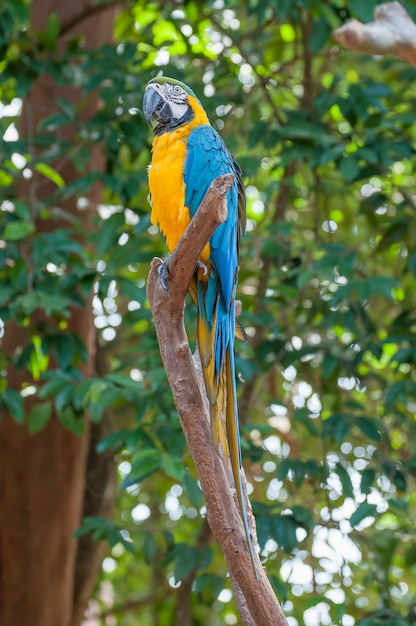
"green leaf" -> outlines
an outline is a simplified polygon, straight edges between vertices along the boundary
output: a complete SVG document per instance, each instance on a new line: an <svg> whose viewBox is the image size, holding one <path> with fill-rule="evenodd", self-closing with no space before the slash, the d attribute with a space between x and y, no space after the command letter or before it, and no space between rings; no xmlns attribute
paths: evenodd
<svg viewBox="0 0 416 626"><path fill-rule="evenodd" d="M360 489L363 494L366 494L370 493L371 487L375 479L375 470L371 468L365 468L361 473L361 478Z"/></svg>
<svg viewBox="0 0 416 626"><path fill-rule="evenodd" d="M203 595L203 592L213 591L210 595L214 601L224 587L224 581L222 577L216 574L204 573L196 578L195 585L195 590L199 595L199 596Z"/></svg>
<svg viewBox="0 0 416 626"><path fill-rule="evenodd" d="M131 485L142 482L142 480L156 471L161 468L161 453L157 450L153 448L149 448L140 450L134 454L132 461L131 470L129 474L122 482L121 489L124 489Z"/></svg>
<svg viewBox="0 0 416 626"><path fill-rule="evenodd" d="M121 277L117 277L117 283L122 291L129 299L141 302L145 299L145 291L144 287L140 287L136 284L134 280Z"/></svg>
<svg viewBox="0 0 416 626"><path fill-rule="evenodd" d="M57 38L60 32L60 25L59 18L57 13L54 12L49 15L47 23L45 33L47 37L49 43L54 42Z"/></svg>
<svg viewBox="0 0 416 626"><path fill-rule="evenodd" d="M323 436L332 436L336 442L342 442L351 428L351 422L349 417L350 416L342 413L333 413L328 419L324 420L323 424L323 428L322 432Z"/></svg>
<svg viewBox="0 0 416 626"><path fill-rule="evenodd" d="M398 498L389 498L388 501L389 506L390 506L400 511L407 511L409 508L409 502L406 500Z"/></svg>
<svg viewBox="0 0 416 626"><path fill-rule="evenodd" d="M295 410L293 415L294 419L304 425L305 427L312 436L316 437L320 435L318 427L315 420L310 418L310 411L306 408L301 408Z"/></svg>
<svg viewBox="0 0 416 626"><path fill-rule="evenodd" d="M199 554L197 550L185 543L182 543L174 547L177 554L174 565L173 574L176 582L179 582L185 579L197 567Z"/></svg>
<svg viewBox="0 0 416 626"><path fill-rule="evenodd" d="M94 380L84 381L85 385L80 391L82 398L82 402L83 406L87 406L90 403L95 403L99 402L103 394L108 388L109 386L107 381L102 379L96 379Z"/></svg>
<svg viewBox="0 0 416 626"><path fill-rule="evenodd" d="M39 289L36 291L26 293L17 297L14 301L12 307L14 312L22 313L29 315L38 308L43 310L48 316L54 313L59 313L66 316L68 315L68 298L63 295L54 294L42 291Z"/></svg>
<svg viewBox="0 0 416 626"><path fill-rule="evenodd" d="M185 471L182 480L183 485L185 489L192 504L198 509L201 507L203 501L203 497L201 489L195 479L190 473Z"/></svg>
<svg viewBox="0 0 416 626"><path fill-rule="evenodd" d="M32 222L24 221L15 221L7 224L4 230L3 237L5 241L18 241L25 238L34 233L35 227Z"/></svg>
<svg viewBox="0 0 416 626"><path fill-rule="evenodd" d="M34 167L34 169L50 180L52 182L59 188L65 187L65 182L61 175L49 165L45 163L37 163Z"/></svg>
<svg viewBox="0 0 416 626"><path fill-rule="evenodd" d="M130 553L135 552L131 541L126 540L120 530L115 524L108 520L100 517L89 516L84 518L81 525L73 534L74 537L80 537L88 534L92 534L94 540L100 540L107 541L112 548L120 542Z"/></svg>
<svg viewBox="0 0 416 626"><path fill-rule="evenodd" d="M56 370L44 374L42 377L44 379L50 379L38 390L38 397L43 399L49 396L54 396L65 387L73 385L73 380L70 374L66 372Z"/></svg>
<svg viewBox="0 0 416 626"><path fill-rule="evenodd" d="M69 335L65 333L55 334L54 337L53 344L56 357L59 367L63 370L65 370L71 366L73 361L73 356L72 343L71 339Z"/></svg>
<svg viewBox="0 0 416 626"><path fill-rule="evenodd" d="M373 18L374 9L378 3L377 0L366 0L365 3L360 0L349 0L349 7L352 14L355 18L363 22L372 22Z"/></svg>
<svg viewBox="0 0 416 626"><path fill-rule="evenodd" d="M405 556L405 561L408 566L414 565L416 562L416 544L414 544L409 547L406 551Z"/></svg>
<svg viewBox="0 0 416 626"><path fill-rule="evenodd" d="M281 127L279 130L280 135L284 138L320 141L320 143L333 143L336 141L334 137L327 133L323 126L307 121L296 119L285 127Z"/></svg>
<svg viewBox="0 0 416 626"><path fill-rule="evenodd" d="M398 282L393 278L385 276L373 276L369 282L371 289L370 291L371 295L381 295L385 296L388 300L393 300L394 296L392 290L396 287L398 287Z"/></svg>
<svg viewBox="0 0 416 626"><path fill-rule="evenodd" d="M138 391L139 387L138 383L129 376L123 374L115 373L109 373L106 377L110 382L123 388L132 390L136 392Z"/></svg>
<svg viewBox="0 0 416 626"><path fill-rule="evenodd" d="M14 199L13 202L15 210L15 214L22 220L28 222L29 222L31 217L32 213L30 206L24 202L20 200Z"/></svg>
<svg viewBox="0 0 416 626"><path fill-rule="evenodd" d="M349 521L350 521L351 526L356 526L366 518L369 517L377 517L377 505L369 503L365 501L356 508L355 512L351 516Z"/></svg>
<svg viewBox="0 0 416 626"><path fill-rule="evenodd" d="M32 434L34 434L42 430L46 426L50 419L52 414L52 406L51 402L47 401L48 402L39 403L35 404L29 413L27 420L28 431Z"/></svg>
<svg viewBox="0 0 416 626"><path fill-rule="evenodd" d="M100 454L109 449L112 448L118 449L124 445L126 437L131 431L126 429L122 429L110 434L101 440L96 446L96 450L98 454Z"/></svg>
<svg viewBox="0 0 416 626"><path fill-rule="evenodd" d="M280 515L282 516L272 518L272 522L273 536L280 547L288 553L292 551L297 544L296 527L292 517L287 515Z"/></svg>
<svg viewBox="0 0 416 626"><path fill-rule="evenodd" d="M312 514L309 509L303 506L299 505L295 505L291 507L293 518L297 524L308 530L314 526L314 520Z"/></svg>
<svg viewBox="0 0 416 626"><path fill-rule="evenodd" d="M59 389L56 393L54 399L54 404L56 409L59 414L62 410L70 405L73 399L74 391L75 388L72 380L69 383ZM74 405L71 409L75 409Z"/></svg>
<svg viewBox="0 0 416 626"><path fill-rule="evenodd" d="M11 417L19 424L23 424L25 415L24 410L24 406L23 399L20 393L15 390L9 388L4 391L0 396L1 401L8 411Z"/></svg>
<svg viewBox="0 0 416 626"><path fill-rule="evenodd" d="M400 491L405 492L407 491L407 482L406 475L401 471L396 468L391 479L396 488Z"/></svg>
<svg viewBox="0 0 416 626"><path fill-rule="evenodd" d="M61 97L57 97L56 102L58 105L71 120L74 119L75 115L75 107L73 103L71 102L66 98Z"/></svg>
<svg viewBox="0 0 416 626"><path fill-rule="evenodd" d="M180 460L170 455L164 454L161 458L161 468L168 476L172 478L178 482L182 482L185 474L185 468Z"/></svg>
<svg viewBox="0 0 416 626"><path fill-rule="evenodd" d="M67 124L71 121L66 113L55 113L45 117L41 119L38 125L39 130L45 130L52 131L58 128Z"/></svg>
<svg viewBox="0 0 416 626"><path fill-rule="evenodd" d="M387 611L381 610L372 614L368 617L358 622L357 626L409 626L408 620L402 620L399 616L395 617L395 615L392 611L386 610Z"/></svg>
<svg viewBox="0 0 416 626"><path fill-rule="evenodd" d="M74 360L76 363L80 361L83 362L87 362L89 357L88 353L88 349L85 343L78 334L74 333L68 333L71 340Z"/></svg>
<svg viewBox="0 0 416 626"><path fill-rule="evenodd" d="M75 434L79 436L83 435L85 428L85 423L84 416L79 414L74 410L72 406L65 406L62 410L58 412L58 416L60 420L64 427L71 431Z"/></svg>
<svg viewBox="0 0 416 626"><path fill-rule="evenodd" d="M275 593L281 603L283 603L287 600L288 592L287 584L283 583L281 579L274 574L268 573L268 577Z"/></svg>
<svg viewBox="0 0 416 626"><path fill-rule="evenodd" d="M378 442L381 440L381 435L379 430L380 426L379 422L375 419L363 417L358 417L356 420L356 424L359 428L370 440Z"/></svg>
<svg viewBox="0 0 416 626"><path fill-rule="evenodd" d="M305 465L302 461L298 460L295 459L292 463L292 472L293 470L295 484L299 487L301 485L305 478L307 473L307 469Z"/></svg>
<svg viewBox="0 0 416 626"><path fill-rule="evenodd" d="M143 553L145 561L149 566L153 561L158 551L158 547L153 535L149 531L145 535L143 543Z"/></svg>
<svg viewBox="0 0 416 626"><path fill-rule="evenodd" d="M332 30L328 22L323 16L318 19L314 20L310 34L308 42L308 46L310 51L315 54L321 50L326 44L331 34Z"/></svg>
<svg viewBox="0 0 416 626"><path fill-rule="evenodd" d="M210 546L206 546L206 547L199 551L198 568L201 569L205 569L209 567L212 561L213 557L213 551L211 547Z"/></svg>
<svg viewBox="0 0 416 626"><path fill-rule="evenodd" d="M285 480L287 477L289 472L292 468L292 461L289 459L283 459L279 464L277 471L277 479L281 481Z"/></svg>
<svg viewBox="0 0 416 626"><path fill-rule="evenodd" d="M101 257L107 253L116 240L120 237L120 229L124 224L124 212L116 212L103 222L98 234L96 242L97 252L98 256Z"/></svg>
<svg viewBox="0 0 416 626"><path fill-rule="evenodd" d="M340 462L337 462L335 468L335 472L338 476L341 482L343 491L343 495L346 497L353 497L353 487L352 483L351 478L348 472Z"/></svg>
<svg viewBox="0 0 416 626"><path fill-rule="evenodd" d="M342 174L347 182L352 182L358 178L359 172L359 164L357 159L355 155L350 155L340 160L338 168Z"/></svg>

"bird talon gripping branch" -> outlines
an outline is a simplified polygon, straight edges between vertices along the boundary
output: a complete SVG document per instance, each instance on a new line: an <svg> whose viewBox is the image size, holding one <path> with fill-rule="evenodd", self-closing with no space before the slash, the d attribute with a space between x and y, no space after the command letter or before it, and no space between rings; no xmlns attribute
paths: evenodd
<svg viewBox="0 0 416 626"><path fill-rule="evenodd" d="M189 291L198 310L197 325L197 339L206 390L211 409L211 428L215 444L223 449L226 461L230 461L247 542L255 573L257 578L254 551L248 524L245 493L243 489L234 358L234 337L243 335L235 320L235 298L238 268L238 256L240 237L244 234L246 218L244 189L240 169L216 130L212 128L201 104L191 89L177 80L161 76L151 80L146 87L142 111L153 130L152 163L149 169L149 184L152 202L151 220L153 225L158 225L165 237L169 250L173 250L199 207L211 183L220 175L233 174L234 181L226 196L227 206L227 217L216 229L201 254L197 266L202 270L194 274ZM159 270L166 294L168 269L165 262Z"/></svg>
<svg viewBox="0 0 416 626"><path fill-rule="evenodd" d="M203 275L204 277L207 276L208 273L208 269L206 265L200 260L198 260L197 263L197 267L203 271Z"/></svg>
<svg viewBox="0 0 416 626"><path fill-rule="evenodd" d="M167 297L169 298L168 280L169 274L169 268L168 261L164 261L158 268L159 278L161 284Z"/></svg>

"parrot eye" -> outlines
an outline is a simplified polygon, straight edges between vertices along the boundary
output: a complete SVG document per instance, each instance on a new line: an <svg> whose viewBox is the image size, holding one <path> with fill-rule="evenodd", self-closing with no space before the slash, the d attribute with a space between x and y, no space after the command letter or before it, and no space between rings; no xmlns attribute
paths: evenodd
<svg viewBox="0 0 416 626"><path fill-rule="evenodd" d="M174 102L179 103L183 103L187 100L187 95L185 91L178 85L169 85L168 89L167 90L170 97Z"/></svg>

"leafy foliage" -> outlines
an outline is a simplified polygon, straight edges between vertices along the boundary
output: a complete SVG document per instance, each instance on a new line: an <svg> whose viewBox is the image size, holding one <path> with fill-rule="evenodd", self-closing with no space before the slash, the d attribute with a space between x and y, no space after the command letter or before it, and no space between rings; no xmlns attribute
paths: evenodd
<svg viewBox="0 0 416 626"><path fill-rule="evenodd" d="M24 325L29 337L14 365L27 373L27 385L13 390L0 381L0 404L34 433L45 427L54 410L65 426L81 433L85 411L97 422L106 413L115 416L115 431L97 445L100 452L112 447L118 459L121 488L114 523L88 517L78 534L89 532L110 543L91 611L104 612L108 585L117 591L114 624L137 624L137 616L127 610L131 598L151 598L140 606L140 624L173 622L177 584L191 577L195 584L190 600L194 623L237 623L223 558L206 533L202 497L162 369L144 288L151 257L165 254L164 242L150 229L146 174L151 138L140 111L144 84L159 71L187 82L200 96L214 126L219 129L243 169L247 189L248 229L242 245L239 291L249 343L237 346L244 463L256 519L262 558L291 624L404 625L414 623L415 586L416 356L415 280L416 269L414 147L416 131L414 108L416 70L392 59L374 59L337 49L330 32L349 16L368 21L377 2L288 0L202 3L196 0L158 4L137 0L121 10L114 24L115 44L91 52L74 38L61 53L55 46L61 27L52 13L45 34L27 32L28 6L24 0L6 0L0 32L1 161L0 319ZM54 112L47 112L36 130L37 157L29 157L28 139L15 132L22 101L36 78L46 73L61 85L80 85L83 99L98 88L103 105L93 119L82 123L79 107L62 98ZM81 365L89 358L84 343L66 328L72 308L81 306L91 289L103 374L85 379ZM34 206L17 195L19 181L35 172L54 184L53 196ZM38 223L56 219L65 198L77 197L80 215L65 228L43 232ZM93 227L86 228L83 211L87 190L99 180L103 195ZM61 154L69 154L80 177L66 185L56 164ZM97 142L107 155L106 172L88 172L86 165ZM78 128L73 144L68 145L61 132L69 122ZM41 400L28 412L24 411L28 390ZM194 338L192 305L187 310L188 333ZM37 312L43 311L55 324L39 323Z"/></svg>

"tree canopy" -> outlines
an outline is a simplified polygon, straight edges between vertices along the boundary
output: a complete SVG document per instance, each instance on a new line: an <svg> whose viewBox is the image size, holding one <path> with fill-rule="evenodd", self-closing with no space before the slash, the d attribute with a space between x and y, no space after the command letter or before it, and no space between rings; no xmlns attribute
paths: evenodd
<svg viewBox="0 0 416 626"><path fill-rule="evenodd" d="M122 4L114 23L114 43L86 49L82 36L71 36L52 12L43 32L28 28L30 1L4 0L0 24L0 116L2 161L0 165L0 315L6 337L10 323L26 329L27 338L13 357L0 353L0 367L19 370L22 384L9 386L4 375L0 381L0 408L35 435L57 416L64 427L82 436L88 418L94 425L107 418L112 431L97 443L97 452L114 454L120 487L112 519L94 515L84 518L76 535L90 534L108 544L86 623L90 626L147 624L237 624L239 620L223 556L210 534L198 479L182 434L162 365L146 294L146 281L152 257L167 255L163 238L151 227L146 168L150 160L151 133L142 114L142 95L147 81L160 72L188 83L200 99L209 117L242 168L247 195L247 233L241 244L238 298L243 302L240 318L250 340L236 345L243 460L264 566L291 625L406 626L416 622L416 369L416 257L415 102L416 69L397 59L372 57L339 48L331 33L350 17L369 22L377 0L309 0L149 2L142 0ZM60 87L79 87L78 102L62 97L40 113L40 122L26 134L18 132L22 103L39 77L47 75ZM82 368L89 356L85 341L68 324L68 318L86 302L93 309L97 352L92 376ZM53 187L47 198L21 194L22 185L32 177ZM186 310L186 326L192 344L195 340L195 311L191 301ZM105 169L90 170L88 166L98 145L106 159ZM83 113L93 92L101 99L96 112L86 120ZM78 174L69 183L62 174L62 162L69 160ZM65 215L67 198L77 199L78 214ZM101 199L92 206L88 194L93 185L100 187ZM410 1L402 3L415 20L416 9Z"/></svg>

